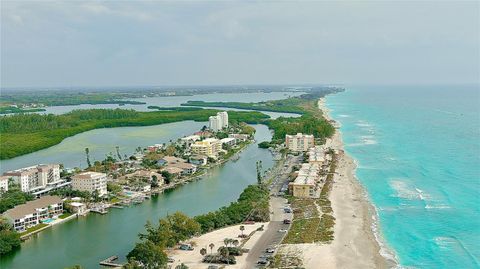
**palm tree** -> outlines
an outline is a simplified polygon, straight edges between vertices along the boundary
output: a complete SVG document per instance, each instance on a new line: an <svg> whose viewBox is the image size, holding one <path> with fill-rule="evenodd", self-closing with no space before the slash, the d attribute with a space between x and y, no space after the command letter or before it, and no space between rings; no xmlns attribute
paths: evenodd
<svg viewBox="0 0 480 269"><path fill-rule="evenodd" d="M238 242L240 241L236 239L232 241L232 243L236 248L238 246L240 242Z"/></svg>
<svg viewBox="0 0 480 269"><path fill-rule="evenodd" d="M203 257L204 256L207 254L207 249L206 248L202 248L201 250L200 248L200 253Z"/></svg>
<svg viewBox="0 0 480 269"><path fill-rule="evenodd" d="M243 231L245 230L245 226L241 225L239 228L241 232L242 237L243 239Z"/></svg>
<svg viewBox="0 0 480 269"><path fill-rule="evenodd" d="M89 147L85 148L85 150L87 162L88 167L91 167L91 164L89 154L89 148L87 148Z"/></svg>
<svg viewBox="0 0 480 269"><path fill-rule="evenodd" d="M225 247L228 247L229 243L230 245L230 240L232 239L226 238L224 240Z"/></svg>
<svg viewBox="0 0 480 269"><path fill-rule="evenodd" d="M212 243L211 244L210 242L209 247L211 250L211 254L213 252L213 248L216 246Z"/></svg>

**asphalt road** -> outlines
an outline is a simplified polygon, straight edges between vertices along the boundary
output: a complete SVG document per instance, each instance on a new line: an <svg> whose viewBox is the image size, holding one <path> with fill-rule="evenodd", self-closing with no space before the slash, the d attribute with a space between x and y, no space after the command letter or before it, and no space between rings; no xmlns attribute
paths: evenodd
<svg viewBox="0 0 480 269"><path fill-rule="evenodd" d="M249 252L246 261L246 268L248 269L257 267L257 262L260 258L260 256L266 255L265 250L270 247L275 247L280 244L286 234L287 233L279 232L280 229L288 229L290 225L283 224L283 219L292 219L292 213L284 213L284 209L287 204L287 199L277 195L283 185L288 182L288 175L291 170L292 166L300 162L300 157L294 157L287 160L288 166L280 168L278 175L271 184L270 210L271 210L270 221L259 240Z"/></svg>

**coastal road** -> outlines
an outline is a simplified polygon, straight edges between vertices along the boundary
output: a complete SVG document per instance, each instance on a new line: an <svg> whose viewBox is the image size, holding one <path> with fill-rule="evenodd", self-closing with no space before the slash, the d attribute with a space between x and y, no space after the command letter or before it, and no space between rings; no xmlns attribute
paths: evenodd
<svg viewBox="0 0 480 269"><path fill-rule="evenodd" d="M270 211L271 209L270 221L261 237L254 246L250 250L246 259L246 264L244 268L255 268L257 262L260 258L260 256L265 255L265 251L268 247L275 246L281 243L282 240L286 233L279 232L280 229L288 229L290 225L283 224L283 219L292 219L292 214L283 212L287 204L287 200L284 198L276 195L280 190L282 186L288 182L288 175L292 168L292 166L299 163L302 157L293 157L288 159L287 160L287 166L279 168L280 170L277 177L272 182L270 194Z"/></svg>

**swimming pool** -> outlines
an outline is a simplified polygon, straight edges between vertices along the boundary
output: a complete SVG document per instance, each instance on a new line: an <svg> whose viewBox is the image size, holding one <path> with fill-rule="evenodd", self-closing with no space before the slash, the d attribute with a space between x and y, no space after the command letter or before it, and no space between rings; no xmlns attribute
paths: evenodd
<svg viewBox="0 0 480 269"><path fill-rule="evenodd" d="M51 219L46 219L41 222L43 223L48 224L54 221L54 219L53 219L49 218Z"/></svg>

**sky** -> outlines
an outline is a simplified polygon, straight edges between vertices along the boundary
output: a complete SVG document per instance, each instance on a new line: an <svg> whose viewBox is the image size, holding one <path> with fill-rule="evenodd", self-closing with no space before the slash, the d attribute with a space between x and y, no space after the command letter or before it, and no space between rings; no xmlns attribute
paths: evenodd
<svg viewBox="0 0 480 269"><path fill-rule="evenodd" d="M130 86L278 84L435 84L480 83L480 5L477 1L463 2L456 1L388 2L273 2L233 1L229 2L181 1L63 1L5 1L1 0L1 71L0 84L1 88L16 87Z"/></svg>

